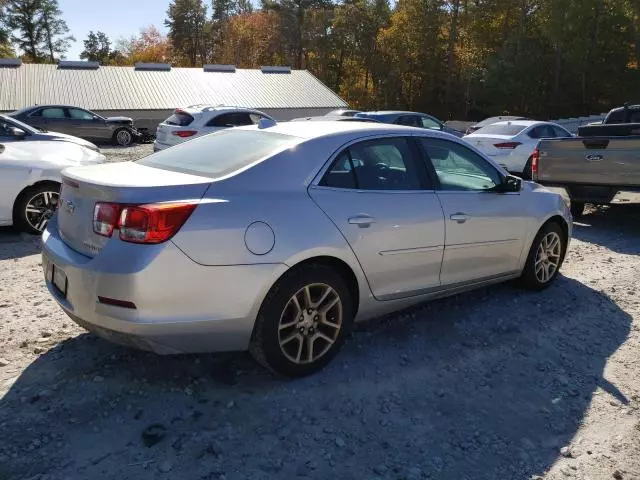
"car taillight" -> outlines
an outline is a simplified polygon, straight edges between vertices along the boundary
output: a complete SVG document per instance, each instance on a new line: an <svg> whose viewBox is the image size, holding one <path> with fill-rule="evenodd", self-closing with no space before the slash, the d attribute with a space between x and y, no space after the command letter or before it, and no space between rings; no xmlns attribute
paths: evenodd
<svg viewBox="0 0 640 480"><path fill-rule="evenodd" d="M499 149L514 149L520 145L522 144L519 142L503 142L505 143L500 143L494 144L494 148L495 147Z"/></svg>
<svg viewBox="0 0 640 480"><path fill-rule="evenodd" d="M172 135L177 136L182 138L186 138L197 134L198 132L197 131L189 130L177 130L179 131L174 131L173 130Z"/></svg>
<svg viewBox="0 0 640 480"><path fill-rule="evenodd" d="M536 177L538 172L539 156L539 151L537 148L533 151L532 155L531 168L531 173L532 179Z"/></svg>
<svg viewBox="0 0 640 480"><path fill-rule="evenodd" d="M114 203L99 202L95 204L93 219L93 230L96 234L107 237L111 237L114 230L117 226L122 206L118 204Z"/></svg>
<svg viewBox="0 0 640 480"><path fill-rule="evenodd" d="M127 242L151 244L161 243L170 239L182 226L197 206L193 203L165 203L123 207L118 224L120 231L120 239Z"/></svg>

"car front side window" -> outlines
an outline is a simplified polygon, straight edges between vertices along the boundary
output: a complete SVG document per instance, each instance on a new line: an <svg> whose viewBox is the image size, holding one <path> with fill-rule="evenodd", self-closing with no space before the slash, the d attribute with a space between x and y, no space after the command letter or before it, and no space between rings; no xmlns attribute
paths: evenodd
<svg viewBox="0 0 640 480"><path fill-rule="evenodd" d="M89 112L79 109L73 108L68 109L71 118L78 120L93 120L94 115Z"/></svg>
<svg viewBox="0 0 640 480"><path fill-rule="evenodd" d="M448 191L491 191L502 183L502 176L493 166L479 155L461 144L446 140L427 138L421 138L420 142L439 180L441 190Z"/></svg>

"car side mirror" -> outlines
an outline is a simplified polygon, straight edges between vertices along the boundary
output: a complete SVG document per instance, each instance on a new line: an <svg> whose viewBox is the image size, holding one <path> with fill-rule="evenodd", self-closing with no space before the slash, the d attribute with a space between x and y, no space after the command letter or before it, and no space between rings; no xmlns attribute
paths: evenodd
<svg viewBox="0 0 640 480"><path fill-rule="evenodd" d="M27 132L19 128L14 127L10 127L12 128L9 128L9 135L19 140L23 139L27 136Z"/></svg>
<svg viewBox="0 0 640 480"><path fill-rule="evenodd" d="M522 185L522 179L518 177L511 175L506 175L503 179L501 186L500 191L504 193L516 193L521 191Z"/></svg>

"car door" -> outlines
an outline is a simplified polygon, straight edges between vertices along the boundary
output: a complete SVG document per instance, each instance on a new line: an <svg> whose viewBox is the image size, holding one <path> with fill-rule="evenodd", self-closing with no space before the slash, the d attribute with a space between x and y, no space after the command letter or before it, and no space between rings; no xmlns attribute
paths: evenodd
<svg viewBox="0 0 640 480"><path fill-rule="evenodd" d="M62 107L47 107L42 109L41 114L45 124L45 129L49 131L69 134L73 134L70 127L70 121L64 108Z"/></svg>
<svg viewBox="0 0 640 480"><path fill-rule="evenodd" d="M90 139L99 139L105 137L106 126L103 120L90 112L79 108L68 108L66 109L69 119L68 133L81 138Z"/></svg>
<svg viewBox="0 0 640 480"><path fill-rule="evenodd" d="M526 207L523 196L518 193L499 193L494 190L502 181L502 173L479 154L458 142L435 138L421 137L419 141L427 160L427 166L437 179L437 195L443 208L445 221L445 245L440 279L443 286L460 284L510 274L517 271L524 244L526 225Z"/></svg>
<svg viewBox="0 0 640 480"><path fill-rule="evenodd" d="M324 176L309 189L310 196L337 226L351 247L362 267L374 296L380 300L399 298L423 293L440 285L439 277L444 243L444 221L441 207L417 148L411 139L403 137L386 137L352 143L337 154Z"/></svg>

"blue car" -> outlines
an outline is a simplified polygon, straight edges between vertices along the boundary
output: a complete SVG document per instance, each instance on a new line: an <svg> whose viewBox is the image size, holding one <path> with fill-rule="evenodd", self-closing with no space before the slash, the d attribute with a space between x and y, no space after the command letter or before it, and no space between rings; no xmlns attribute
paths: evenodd
<svg viewBox="0 0 640 480"><path fill-rule="evenodd" d="M447 127L443 122L432 116L427 114L415 112L401 111L376 111L374 112L361 112L354 115L355 118L370 118L382 123L396 124L400 125L437 130L448 133L460 138L465 134L463 132Z"/></svg>

